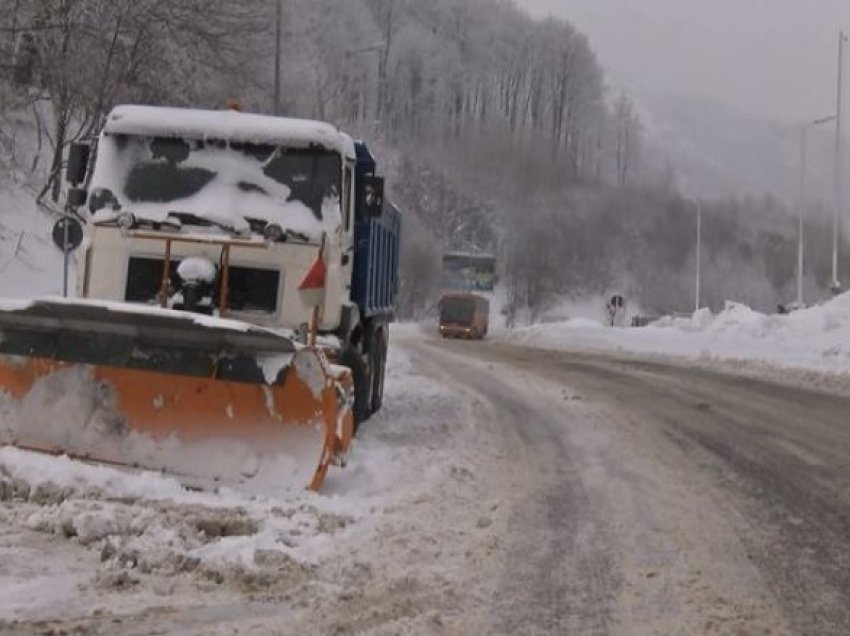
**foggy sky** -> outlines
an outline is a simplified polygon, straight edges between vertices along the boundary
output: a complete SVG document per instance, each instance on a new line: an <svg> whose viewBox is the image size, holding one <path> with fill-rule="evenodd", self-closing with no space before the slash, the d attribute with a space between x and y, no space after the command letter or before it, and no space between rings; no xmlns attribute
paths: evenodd
<svg viewBox="0 0 850 636"><path fill-rule="evenodd" d="M798 121L834 113L839 28L850 30L850 0L514 0L520 6L537 16L552 14L567 18L589 37L613 86L636 90L704 96L720 100L743 111L780 120ZM850 84L850 46L846 47L845 88Z"/></svg>

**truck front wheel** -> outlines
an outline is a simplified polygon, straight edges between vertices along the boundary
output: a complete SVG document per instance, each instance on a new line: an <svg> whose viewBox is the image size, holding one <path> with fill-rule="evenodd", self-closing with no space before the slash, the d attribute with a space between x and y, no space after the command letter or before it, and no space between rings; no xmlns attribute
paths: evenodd
<svg viewBox="0 0 850 636"><path fill-rule="evenodd" d="M353 410L355 434L361 423L367 421L371 414L370 404L371 380L367 366L359 354L353 348L349 347L343 351L339 362L351 370L354 387L354 403Z"/></svg>
<svg viewBox="0 0 850 636"><path fill-rule="evenodd" d="M374 414L382 408L386 369L387 341L383 331L379 331L375 338L371 354L372 370L371 412Z"/></svg>

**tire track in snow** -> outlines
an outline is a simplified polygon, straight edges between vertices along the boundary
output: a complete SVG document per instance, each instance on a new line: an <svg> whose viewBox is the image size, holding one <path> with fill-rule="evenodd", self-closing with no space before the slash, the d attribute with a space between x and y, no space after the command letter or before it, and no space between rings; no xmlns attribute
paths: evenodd
<svg viewBox="0 0 850 636"><path fill-rule="evenodd" d="M492 373L484 373L442 350L429 346L416 348L456 384L466 387L481 397L489 416L495 420L509 452L523 465L514 493L506 493L513 508L508 524L507 562L494 605L494 634L550 634L563 633L608 634L611 605L618 583L612 569L611 548L603 522L597 515L572 459L573 451L565 438L563 422L564 412L557 406L533 403L533 398Z"/></svg>

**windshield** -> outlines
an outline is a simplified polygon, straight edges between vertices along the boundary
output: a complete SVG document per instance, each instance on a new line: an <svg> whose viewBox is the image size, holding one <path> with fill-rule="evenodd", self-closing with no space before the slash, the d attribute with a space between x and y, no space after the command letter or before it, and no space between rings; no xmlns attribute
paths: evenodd
<svg viewBox="0 0 850 636"><path fill-rule="evenodd" d="M443 299L440 304L440 323L447 324L453 323L458 324L472 324L475 308L474 300L466 299L448 298L450 299Z"/></svg>
<svg viewBox="0 0 850 636"><path fill-rule="evenodd" d="M311 235L337 228L341 222L340 199L341 159L338 153L319 148L294 149L262 144L174 138L105 135L100 143L89 203L96 220L113 216L120 210L131 211L138 219L163 223L170 215L196 219L240 230L249 229L248 218L278 224L285 228Z"/></svg>

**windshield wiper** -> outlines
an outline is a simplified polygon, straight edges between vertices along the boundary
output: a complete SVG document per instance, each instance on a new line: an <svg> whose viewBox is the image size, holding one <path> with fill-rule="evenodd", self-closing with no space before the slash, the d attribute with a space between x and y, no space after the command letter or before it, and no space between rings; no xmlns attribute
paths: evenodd
<svg viewBox="0 0 850 636"><path fill-rule="evenodd" d="M192 213L171 210L167 216L178 219L182 225L193 225L203 227L217 227L235 233L242 233L233 224L229 224L207 218L201 217Z"/></svg>
<svg viewBox="0 0 850 636"><path fill-rule="evenodd" d="M170 211L168 216L179 220L182 225L194 225L204 227L218 227L231 232L242 233L233 226L234 225L202 217L191 213L176 211ZM248 225L251 232L261 235L265 235L266 228L271 222L261 219L246 217L243 218ZM308 243L310 239L309 235L281 226L285 239L292 238L303 242Z"/></svg>
<svg viewBox="0 0 850 636"><path fill-rule="evenodd" d="M218 225L209 220L190 213L174 211L169 211L168 216L179 220L181 224L193 225L207 227Z"/></svg>
<svg viewBox="0 0 850 636"><path fill-rule="evenodd" d="M249 224L253 232L263 235L265 235L265 229L272 223L268 221L261 219L245 217L245 219ZM280 226L284 234L285 238L293 238L309 244L310 237L304 233L281 226Z"/></svg>

